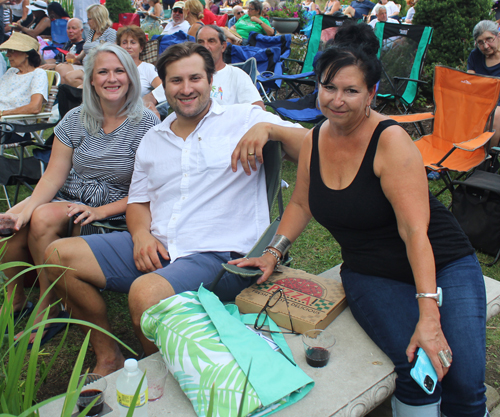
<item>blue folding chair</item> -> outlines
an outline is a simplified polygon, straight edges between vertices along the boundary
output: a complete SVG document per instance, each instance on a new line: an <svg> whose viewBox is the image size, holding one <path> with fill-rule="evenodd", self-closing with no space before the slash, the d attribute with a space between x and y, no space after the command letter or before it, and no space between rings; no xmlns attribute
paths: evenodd
<svg viewBox="0 0 500 417"><path fill-rule="evenodd" d="M260 74L269 74L272 76L282 75L281 48L276 46L269 48L259 48L251 46L240 46L229 43L223 55L223 59L226 64L232 64L244 62L253 56L257 62L257 69ZM277 78L273 78L269 81L266 79L260 80L257 84L259 91L267 100L272 91L278 91L281 85L281 81L278 76Z"/></svg>
<svg viewBox="0 0 500 417"><path fill-rule="evenodd" d="M67 33L67 20L63 19L56 19L51 22L51 29L52 45L56 47L61 47L65 45L69 40Z"/></svg>
<svg viewBox="0 0 500 417"><path fill-rule="evenodd" d="M281 51L280 59L283 60L289 58L291 51L291 44L292 38L291 34L287 34L274 36L268 36L255 32L250 32L248 39L248 45L263 49L266 48L279 47Z"/></svg>

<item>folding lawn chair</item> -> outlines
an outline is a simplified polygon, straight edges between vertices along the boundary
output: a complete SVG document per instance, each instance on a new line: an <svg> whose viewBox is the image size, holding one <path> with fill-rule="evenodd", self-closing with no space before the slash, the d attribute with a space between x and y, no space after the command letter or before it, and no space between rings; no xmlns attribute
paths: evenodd
<svg viewBox="0 0 500 417"><path fill-rule="evenodd" d="M245 62L247 60L252 57L257 61L257 69L260 74L272 74L273 76L277 74L282 75L281 48L277 46L268 48L261 48L250 46L239 46L228 43L226 49L223 54L223 59L226 64L233 64ZM279 80L272 80L268 82L263 82L257 84L261 94L261 95L268 96L273 90L276 91L279 89L281 84Z"/></svg>
<svg viewBox="0 0 500 417"><path fill-rule="evenodd" d="M268 141L263 149L264 168L265 172L267 194L269 211L270 213L275 201L278 200L279 215L277 219L273 221L260 238L259 240L245 257L252 257L261 256L265 248L269 245L277 230L284 211L281 189L282 149L280 142ZM213 291L226 271L239 275L250 277L256 277L262 275L262 271L257 268L240 268L236 266L227 264L223 264L221 270L210 286L210 290Z"/></svg>
<svg viewBox="0 0 500 417"><path fill-rule="evenodd" d="M437 195L448 189L453 193L453 186L449 171L455 171L463 173L457 179L464 175L488 159L489 142L494 133L492 128L494 115L500 94L500 78L472 74L443 66L436 66L434 77L434 97L435 109L434 114L427 113L398 116L390 116L395 120L402 123L412 123L424 120L432 119L434 123L433 133L422 137L415 142L422 155L424 164L428 169L441 172L445 186Z"/></svg>
<svg viewBox="0 0 500 417"><path fill-rule="evenodd" d="M6 116L0 117L0 122L7 122L13 129L2 130L0 140L0 182L9 208L18 203L17 202L21 185L25 186L32 191L32 185L36 184L43 173L44 165L29 153L28 149L34 146L43 149L47 149L43 136L46 129L53 127L58 123L47 123L52 114L52 107L57 95L61 75L54 71L47 71L49 90L48 100L41 113ZM16 185L15 194L11 197L6 186Z"/></svg>
<svg viewBox="0 0 500 417"><path fill-rule="evenodd" d="M274 36L268 36L260 34L256 32L250 32L248 38L248 45L253 46L259 48L264 48L279 47L281 51L280 59L283 60L289 58L291 51L291 43L292 39L291 34L278 35Z"/></svg>
<svg viewBox="0 0 500 417"><path fill-rule="evenodd" d="M318 90L316 88L314 92L303 97L293 98L286 100L275 100L265 104L273 108L275 112L283 118L298 122L304 122L317 124L324 119L324 116L316 106L316 103Z"/></svg>
<svg viewBox="0 0 500 417"><path fill-rule="evenodd" d="M380 22L375 26L375 33L380 42L379 57L382 64L382 76L376 98L382 102L377 106L377 110L382 112L388 103L393 103L401 114L406 114L410 113L417 97L418 88L419 84L424 83L420 78L423 70L426 53L432 38L433 28L419 25L409 25ZM420 135L422 135L421 127L415 126Z"/></svg>
<svg viewBox="0 0 500 417"><path fill-rule="evenodd" d="M67 25L68 21L64 19L56 19L51 22L51 28L52 46L59 47L63 47L69 40L67 33Z"/></svg>
<svg viewBox="0 0 500 417"><path fill-rule="evenodd" d="M285 100L289 99L295 94L299 97L304 97L306 93L300 88L304 86L316 87L316 80L314 70L314 63L318 53L323 50L327 42L335 37L336 33L341 26L354 23L346 17L336 17L325 15L315 15L310 38L307 44L307 50L304 60L300 60L289 58L284 59L283 75L278 74L269 78L266 73L258 77L258 82L283 82L282 88L286 88L285 93ZM293 63L297 67L298 65L299 72L294 74L292 70ZM267 100L265 104L269 104L273 100ZM286 108L290 104L282 103ZM310 97L304 101L311 102ZM300 98L294 102L301 102ZM298 120L293 117L292 120Z"/></svg>

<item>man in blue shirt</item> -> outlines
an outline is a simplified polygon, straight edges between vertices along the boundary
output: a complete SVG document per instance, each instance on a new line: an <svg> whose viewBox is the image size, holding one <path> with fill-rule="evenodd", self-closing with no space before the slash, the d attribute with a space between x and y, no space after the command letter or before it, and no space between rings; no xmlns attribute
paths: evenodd
<svg viewBox="0 0 500 417"><path fill-rule="evenodd" d="M356 13L355 12L354 18L357 19L362 19L364 14L365 15L370 15L371 12L375 5L375 4L368 0L356 0L352 1L350 6L354 8Z"/></svg>
<svg viewBox="0 0 500 417"><path fill-rule="evenodd" d="M230 19L229 20L227 25L230 29L239 19L241 17L245 14L242 7L240 6L234 6L233 11L233 17Z"/></svg>

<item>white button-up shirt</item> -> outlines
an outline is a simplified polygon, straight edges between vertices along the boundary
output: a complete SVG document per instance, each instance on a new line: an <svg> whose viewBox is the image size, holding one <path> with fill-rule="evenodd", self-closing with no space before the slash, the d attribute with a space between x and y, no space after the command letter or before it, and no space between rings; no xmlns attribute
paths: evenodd
<svg viewBox="0 0 500 417"><path fill-rule="evenodd" d="M180 257L200 252L223 251L248 252L269 224L269 213L267 201L264 170L260 168L247 177L239 162L236 174L231 170L231 154L241 138L255 123L268 122L284 126L300 126L282 120L277 116L249 104L221 106L212 100L211 108L192 133L184 140L173 133L170 127L176 116L174 112L162 123L154 127L143 137L136 154L135 166L130 190L128 204L149 202L152 219L151 232L168 250L172 261Z"/></svg>

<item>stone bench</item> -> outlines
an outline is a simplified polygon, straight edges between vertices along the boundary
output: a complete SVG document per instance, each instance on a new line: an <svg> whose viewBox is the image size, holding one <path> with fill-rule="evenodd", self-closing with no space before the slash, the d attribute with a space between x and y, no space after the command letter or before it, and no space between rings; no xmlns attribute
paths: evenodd
<svg viewBox="0 0 500 417"><path fill-rule="evenodd" d="M337 341L334 347L331 360L325 368L314 368L307 366L300 336L285 335L297 363L315 382L315 386L307 396L297 403L273 415L277 417L301 417L305 416L320 417L334 416L339 417L349 417L364 416L388 398L395 389L395 375L392 362L371 340L353 318L348 307L333 322L328 328L335 336ZM190 403L173 377L169 373L164 396L155 402L148 403L149 417L173 416L178 417L195 417L196 415ZM500 282L485 277L488 306L488 319L500 312ZM106 415L110 417L118 416L116 400L116 381L118 371L107 377L108 383L106 402L115 410ZM40 415L44 417L51 417L59 415L64 401L61 399L42 408ZM340 281L339 266L320 274ZM158 353L142 361L157 357Z"/></svg>

